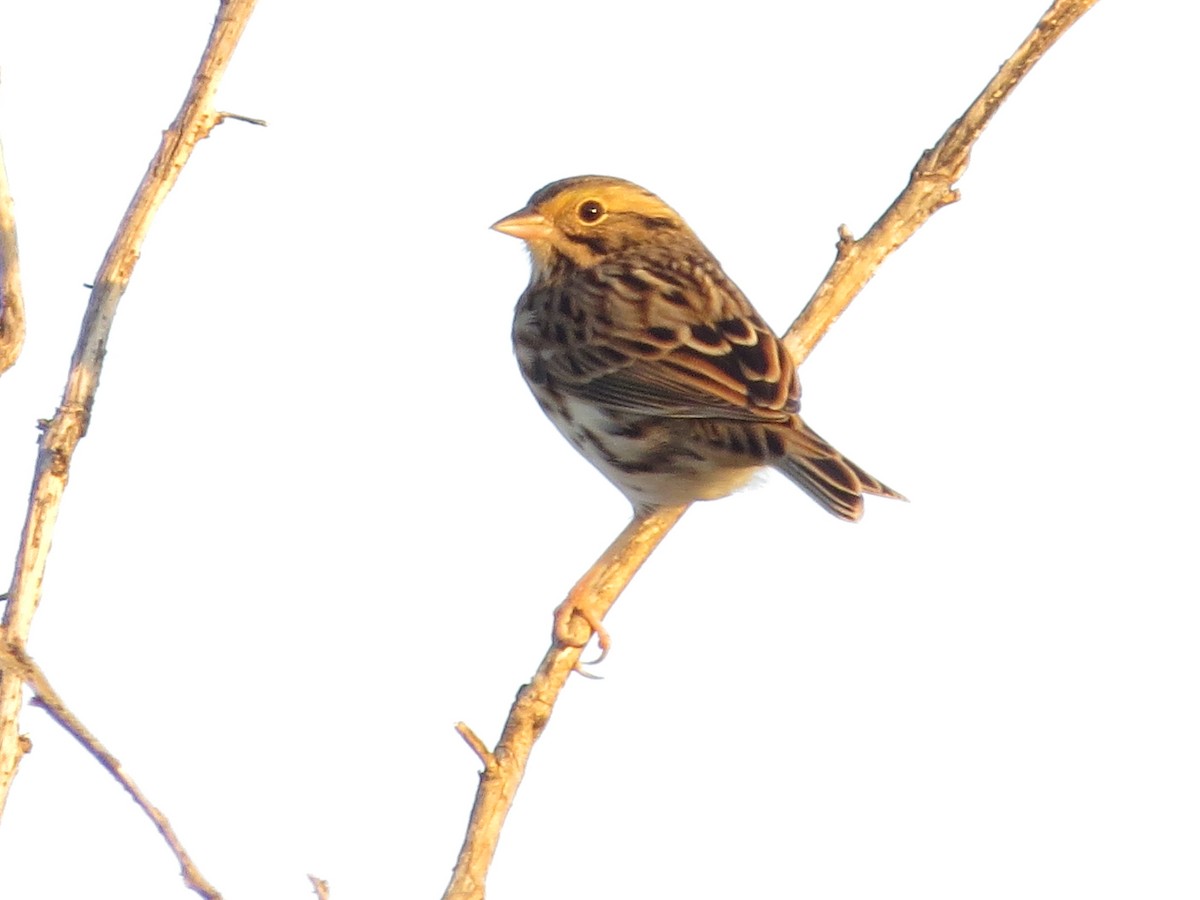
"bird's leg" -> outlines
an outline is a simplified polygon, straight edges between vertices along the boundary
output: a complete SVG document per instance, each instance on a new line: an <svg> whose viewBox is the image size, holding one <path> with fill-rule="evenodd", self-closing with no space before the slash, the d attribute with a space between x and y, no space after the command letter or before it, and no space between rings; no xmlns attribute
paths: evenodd
<svg viewBox="0 0 1200 900"><path fill-rule="evenodd" d="M611 638L601 621L625 585L685 510L686 506L653 508L635 508L631 521L575 585L555 611L553 635L556 642L563 646L583 647L594 633L600 648L600 656L590 664L602 662L611 647ZM584 633L583 625L589 629L589 633Z"/></svg>

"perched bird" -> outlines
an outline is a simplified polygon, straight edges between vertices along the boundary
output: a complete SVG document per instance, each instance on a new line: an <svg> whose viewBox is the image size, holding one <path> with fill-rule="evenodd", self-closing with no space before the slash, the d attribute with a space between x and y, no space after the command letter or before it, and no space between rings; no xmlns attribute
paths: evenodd
<svg viewBox="0 0 1200 900"><path fill-rule="evenodd" d="M516 306L512 337L520 370L541 408L567 439L641 510L721 497L741 487L763 466L775 467L837 517L855 521L862 515L864 493L901 497L832 448L799 418L800 385L791 355L685 222L656 195L630 182L611 177L583 176L553 182L535 193L524 208L496 222L492 228L525 241L532 259L532 277ZM596 616L570 598L556 613L556 635L561 638L570 615L581 614L607 648L607 637Z"/></svg>
<svg viewBox="0 0 1200 900"><path fill-rule="evenodd" d="M568 440L640 509L722 497L741 487L763 466L774 466L837 517L855 521L862 515L863 493L901 497L847 459L815 433L799 418L800 385L791 355L680 216L655 195L635 184L612 177L582 176L553 182L535 193L524 208L492 225L493 229L525 240L532 258L532 277L516 306L512 337L520 371L541 407Z"/></svg>

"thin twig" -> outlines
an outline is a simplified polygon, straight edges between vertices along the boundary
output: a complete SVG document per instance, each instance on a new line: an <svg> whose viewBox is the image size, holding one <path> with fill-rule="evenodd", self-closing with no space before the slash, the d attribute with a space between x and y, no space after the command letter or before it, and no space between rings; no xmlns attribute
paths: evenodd
<svg viewBox="0 0 1200 900"><path fill-rule="evenodd" d="M268 122L260 118L249 117L245 115L227 112L217 113L218 123L228 120L235 120L263 127L268 127Z"/></svg>
<svg viewBox="0 0 1200 900"><path fill-rule="evenodd" d="M15 363L21 352L25 336L25 312L20 280L18 246L12 195L10 191L2 144L0 144L0 375Z"/></svg>
<svg viewBox="0 0 1200 900"><path fill-rule="evenodd" d="M462 721L456 724L455 729L480 760L486 769L495 767L495 759L491 751L472 729Z"/></svg>
<svg viewBox="0 0 1200 900"><path fill-rule="evenodd" d="M23 652L34 613L39 602L47 557L74 450L86 432L98 385L108 336L119 300L126 289L154 215L176 181L197 143L208 135L221 116L213 108L214 95L255 4L254 0L222 0L205 50L178 115L166 132L125 214L94 281L60 407L47 424L40 443L29 506L3 621L3 642L15 653ZM0 812L4 804L21 756L18 726L22 679L9 671L0 673ZM198 891L202 879L189 884ZM204 896L218 896L210 888Z"/></svg>
<svg viewBox="0 0 1200 900"><path fill-rule="evenodd" d="M1036 61L1097 0L1057 0L997 75L932 150L923 154L907 187L862 239L855 242L843 227L834 264L808 305L783 338L799 365L885 259L940 208L958 198L953 186L966 169L970 148L1001 103ZM551 647L533 679L519 693L493 754L497 764L482 773L463 846L443 900L483 900L485 881L503 823L521 781L532 746L547 723L558 695L578 660L579 649ZM660 510L643 518L636 517L572 591L589 584L596 596L591 608L602 618L641 564L687 509L683 507Z"/></svg>
<svg viewBox="0 0 1200 900"><path fill-rule="evenodd" d="M35 694L31 704L43 708L54 720L77 740L129 794L152 821L180 863L182 875L187 886L207 900L219 900L221 895L203 876L192 861L164 814L153 805L116 758L67 706L35 661L30 658L22 647L0 644L0 668L19 677Z"/></svg>
<svg viewBox="0 0 1200 900"><path fill-rule="evenodd" d="M949 127L934 147L923 154L911 173L908 186L860 240L854 241L845 225L841 226L835 261L805 308L782 338L798 364L803 361L891 252L904 243L934 212L960 199L955 185L967 168L971 148L1002 103L1031 68L1068 28L1095 4L1096 0L1059 0L1053 4L1013 55L1005 62L960 118Z"/></svg>

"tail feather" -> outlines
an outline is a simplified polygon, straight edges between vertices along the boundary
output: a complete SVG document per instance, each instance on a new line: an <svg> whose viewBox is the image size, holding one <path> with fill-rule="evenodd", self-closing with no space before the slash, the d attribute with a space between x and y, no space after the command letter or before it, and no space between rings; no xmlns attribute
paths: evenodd
<svg viewBox="0 0 1200 900"><path fill-rule="evenodd" d="M903 496L887 486L844 457L839 452L801 421L799 428L786 430L785 454L770 463L831 513L845 520L856 521L861 517L864 505L862 495L866 493L903 500Z"/></svg>

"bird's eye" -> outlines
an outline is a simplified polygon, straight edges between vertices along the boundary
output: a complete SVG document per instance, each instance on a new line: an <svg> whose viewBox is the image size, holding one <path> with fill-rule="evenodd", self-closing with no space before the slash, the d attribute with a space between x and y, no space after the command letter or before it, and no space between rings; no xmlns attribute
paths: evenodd
<svg viewBox="0 0 1200 900"><path fill-rule="evenodd" d="M582 222L590 224L599 221L605 213L604 208L601 203L595 200L587 200L582 203L578 210L578 214L579 218Z"/></svg>

